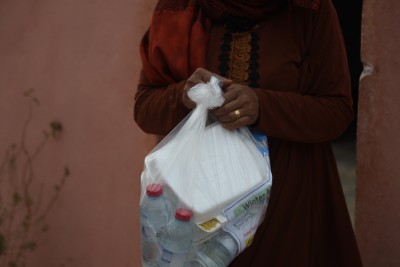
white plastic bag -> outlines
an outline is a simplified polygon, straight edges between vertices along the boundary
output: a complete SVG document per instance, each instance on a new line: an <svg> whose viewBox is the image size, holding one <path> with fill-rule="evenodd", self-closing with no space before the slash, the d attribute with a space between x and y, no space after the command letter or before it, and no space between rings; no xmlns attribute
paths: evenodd
<svg viewBox="0 0 400 267"><path fill-rule="evenodd" d="M222 105L224 101L217 78L213 77L209 83L199 84L189 90L189 96L198 106L145 158L145 165L141 180L142 188L141 201L143 200L147 186L154 183L161 184L164 189L164 193L170 202L173 210L180 208L186 208L191 210L193 214L192 221L194 231L193 246L191 257L195 257L196 251L200 250L206 241L212 238L220 232L222 228L233 236L237 240L238 250L237 254L244 250L251 242L257 228L264 216L272 183L268 154L261 155L256 141L248 129L226 130L219 122L211 121L208 110Z"/></svg>

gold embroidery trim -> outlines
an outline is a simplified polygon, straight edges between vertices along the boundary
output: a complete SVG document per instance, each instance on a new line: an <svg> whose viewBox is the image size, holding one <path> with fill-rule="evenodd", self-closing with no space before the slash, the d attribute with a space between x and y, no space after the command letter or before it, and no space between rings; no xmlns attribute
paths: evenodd
<svg viewBox="0 0 400 267"><path fill-rule="evenodd" d="M249 65L251 54L251 34L247 32L248 33L233 33L232 36L231 49L229 59L230 63L229 64L229 78L236 82L240 84L247 85L249 78Z"/></svg>

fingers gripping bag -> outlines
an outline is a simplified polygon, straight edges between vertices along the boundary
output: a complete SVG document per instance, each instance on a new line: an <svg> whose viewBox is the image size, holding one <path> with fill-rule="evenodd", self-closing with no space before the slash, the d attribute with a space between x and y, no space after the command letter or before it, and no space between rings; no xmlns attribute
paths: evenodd
<svg viewBox="0 0 400 267"><path fill-rule="evenodd" d="M188 95L198 106L145 157L141 181L140 219L141 223L142 258L143 266L194 266L225 267L239 254L250 245L257 228L264 218L272 182L266 136L259 133L252 133L246 128L227 130L218 122L212 119L209 110L222 105L224 101L218 79L212 77L209 83L198 84L189 90Z"/></svg>

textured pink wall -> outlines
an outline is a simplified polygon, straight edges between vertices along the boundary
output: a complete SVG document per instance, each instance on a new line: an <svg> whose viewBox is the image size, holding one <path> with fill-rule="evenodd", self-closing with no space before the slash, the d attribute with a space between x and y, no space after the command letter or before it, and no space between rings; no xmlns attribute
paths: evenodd
<svg viewBox="0 0 400 267"><path fill-rule="evenodd" d="M377 1L373 0L364 0L362 32L362 59L365 64L365 74L371 74L362 79L359 100L359 115L357 145L357 176L356 231L365 267L374 266L394 267L400 266L400 154L400 122L399 118L400 110L400 72L400 32L398 28L400 24L400 2L396 0Z"/></svg>
<svg viewBox="0 0 400 267"><path fill-rule="evenodd" d="M71 174L55 207L48 218L50 232L44 236L44 243L30 258L28 266L57 266L69 262L68 266L85 267L140 266L138 211L140 175L144 156L150 147L151 138L143 134L134 123L132 117L134 91L140 65L138 54L138 43L148 24L155 0L101 0L91 1L69 0L1 0L0 5L0 157L8 144L16 141L27 113L26 101L20 95L29 88L36 88L35 94L42 104L35 110L27 145L31 147L42 137L42 131L52 119L62 121L65 130L60 140L49 143L35 163L36 179L48 186L55 183L54 178L60 177L64 164L69 166Z"/></svg>

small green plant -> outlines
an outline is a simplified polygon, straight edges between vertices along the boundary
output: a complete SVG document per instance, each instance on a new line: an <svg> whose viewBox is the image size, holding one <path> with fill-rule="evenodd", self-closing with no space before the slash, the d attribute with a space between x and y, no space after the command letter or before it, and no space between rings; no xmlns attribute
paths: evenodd
<svg viewBox="0 0 400 267"><path fill-rule="evenodd" d="M27 118L24 123L19 142L12 144L6 149L4 157L0 162L0 267L27 267L27 255L35 250L41 243L38 239L40 235L48 231L49 226L46 222L46 217L54 205L70 173L68 167L65 167L59 178L57 178L52 190L48 192L47 187L35 177L35 170L34 165L36 160L44 148L47 142L60 136L63 130L63 126L59 121L54 121L49 124L49 128L43 132L43 137L34 148L33 150L28 149L26 142L28 134L28 129L32 119L34 108L40 104L38 99L34 95L34 90L32 88L23 94L28 100L29 110Z"/></svg>

